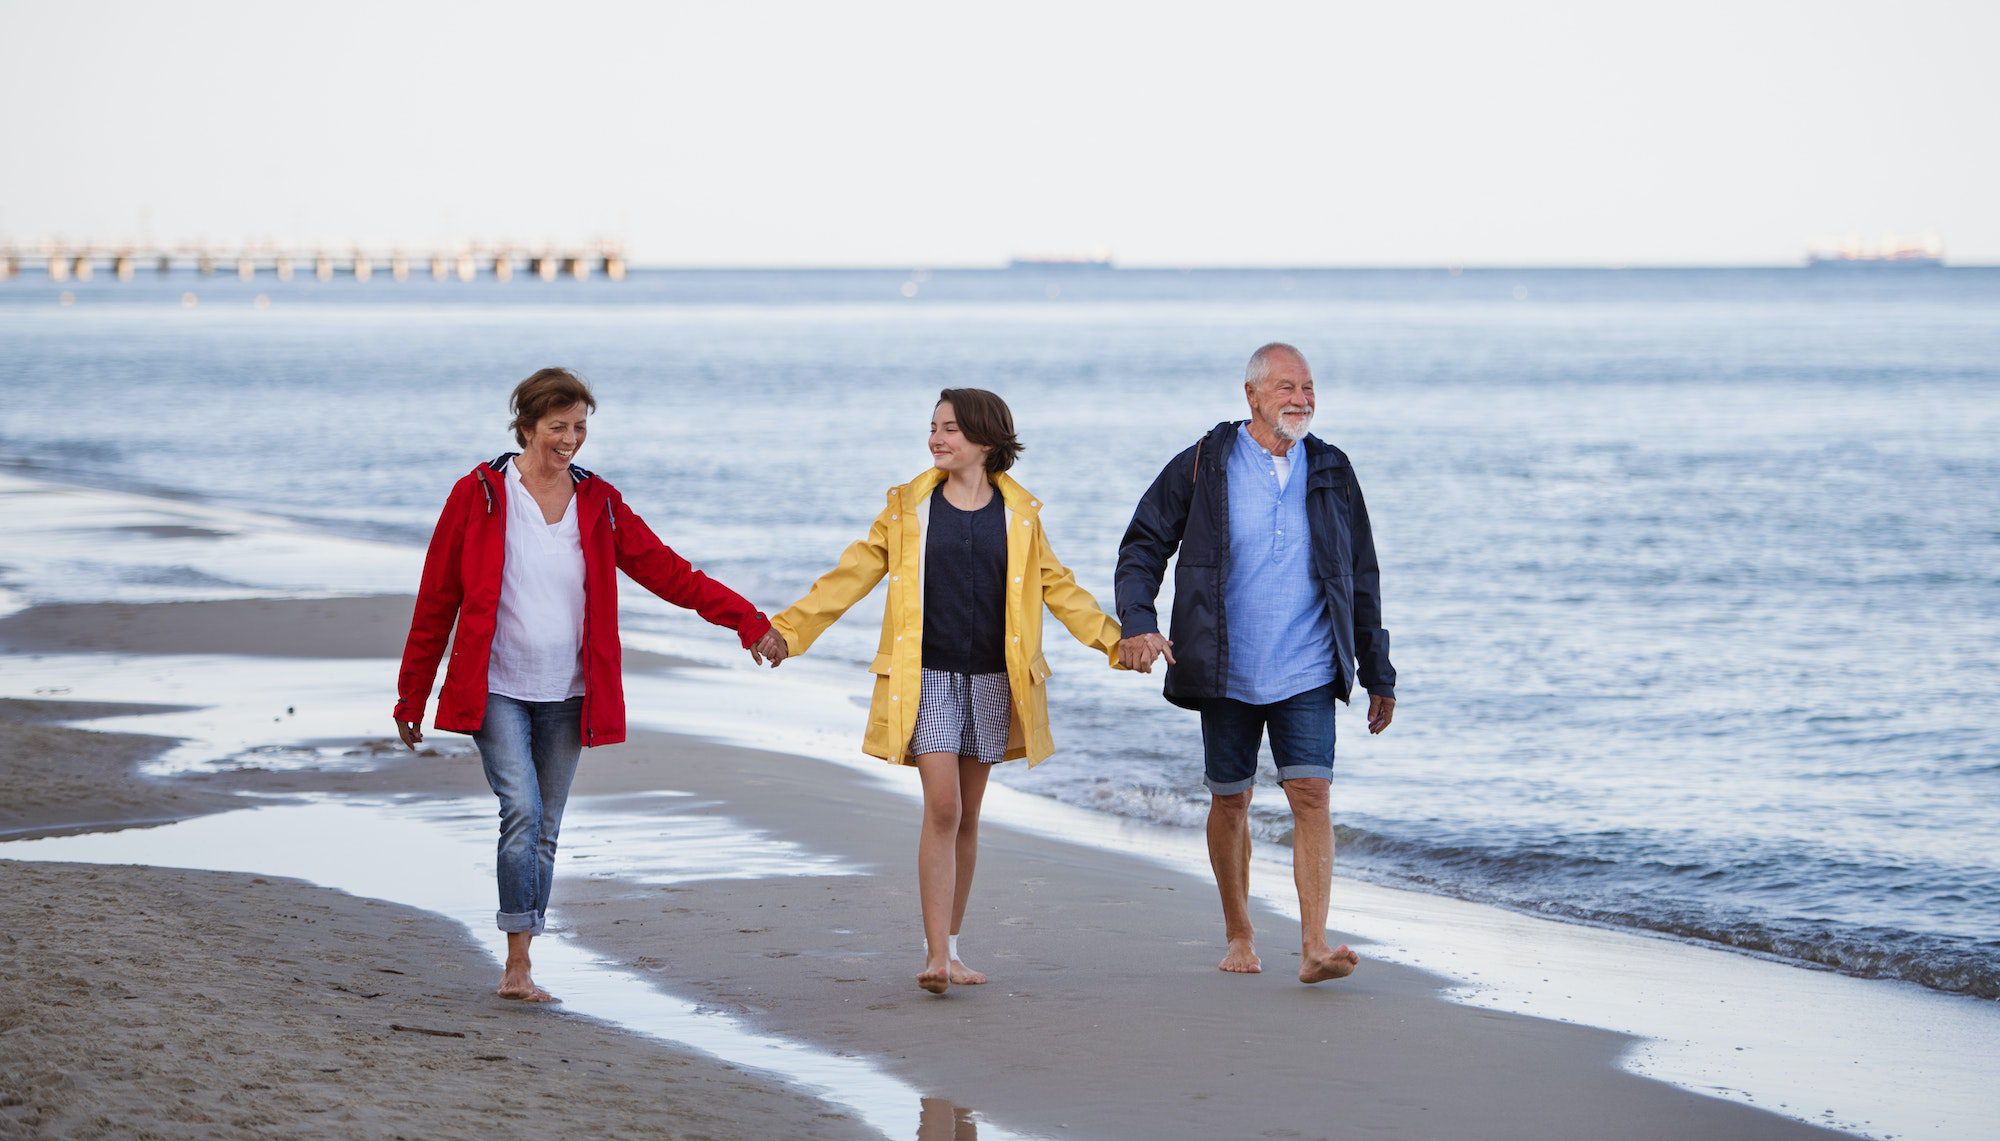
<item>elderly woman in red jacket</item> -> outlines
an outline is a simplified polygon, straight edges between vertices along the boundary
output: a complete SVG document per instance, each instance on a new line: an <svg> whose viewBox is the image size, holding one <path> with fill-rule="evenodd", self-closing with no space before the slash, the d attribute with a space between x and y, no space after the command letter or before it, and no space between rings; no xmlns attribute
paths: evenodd
<svg viewBox="0 0 2000 1141"><path fill-rule="evenodd" d="M473 735L490 786L500 801L497 922L509 942L500 996L538 1002L552 998L530 978L529 943L544 929L561 817L582 747L617 743L626 737L616 613L618 570L665 600L696 611L709 622L734 630L758 662L783 660L787 649L762 613L665 546L607 482L573 463L596 403L583 381L563 368L544 368L520 383L512 393L513 431L522 450L479 465L454 485L431 540L402 662L394 717L403 743L413 749L421 742L424 708L449 637L452 655L438 702L436 729Z"/></svg>

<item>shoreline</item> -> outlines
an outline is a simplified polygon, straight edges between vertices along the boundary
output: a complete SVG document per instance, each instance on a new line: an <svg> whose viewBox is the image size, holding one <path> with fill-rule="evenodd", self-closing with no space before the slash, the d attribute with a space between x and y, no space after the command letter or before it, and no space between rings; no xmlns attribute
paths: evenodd
<svg viewBox="0 0 2000 1141"><path fill-rule="evenodd" d="M131 709L77 702L0 700L0 787L21 788L21 770L54 759L118 786L113 818L102 818L105 801L51 790L36 804L6 810L34 821L0 836L0 859L11 889L0 904L0 1088L0 1134L252 1136L316 1130L468 1139L531 1132L537 1105L560 1106L564 1120L603 1137L653 1133L663 1112L688 1129L716 1134L871 1136L859 1121L786 1082L603 1021L536 1011L491 994L497 971L489 948L447 917L289 878L160 867L14 860L9 848L30 840L151 831L201 817L245 811L244 790L179 787L216 782L144 776L138 769L168 741L53 725L133 714Z"/></svg>
<svg viewBox="0 0 2000 1141"><path fill-rule="evenodd" d="M1011 1062L1004 1082L992 1075L992 1055L953 1059L949 1036L932 1043L921 1057L906 1044L958 1024L917 1007L897 950L916 929L909 851L914 845L913 781L895 779L910 775L854 754L861 714L848 686L822 687L794 674L783 686L748 680L740 669L688 669L689 659L671 654L644 663L628 677L635 710L644 708L656 728L636 734L633 744L589 752L578 783L578 798L606 806L571 815L556 909L571 942L674 993L731 1012L751 1025L828 1051L873 1057L926 1094L949 1093L955 1107L972 1106L1003 1125L1055 1132L1079 1124L1068 1117L1039 1123L1036 1115L1064 1104L1034 1083ZM186 790L238 805L320 794L351 798L403 797L426 802L491 801L464 739L442 733L429 742L441 756L416 762L402 756L384 766L382 755L360 747L387 717L384 691L401 633L394 611L408 601L381 597L263 598L223 602L77 605L57 612L38 606L0 620L0 696L29 693L21 681L33 673L70 684L71 696L88 701L133 700L143 692L154 707L113 711L98 727L183 738L168 754L182 759L150 768L181 773L169 779L147 778L156 789ZM1464 1084L1463 1075L1416 1083L1422 1064L1450 1055L1453 1044L1482 1041L1497 1057L1512 1049L1505 1039L1481 1040L1485 1020L1524 1020L1528 1036L1554 1050L1534 1062L1541 1070L1515 1076L1524 1086L1586 1091L1661 1122L1688 1121L1689 1104L1747 1114L1755 1129L1792 1127L1793 1119L1816 1114L1753 1092L1730 1067L1714 1064L1729 1057L1703 1011L1684 1012L1676 1026L1693 1035L1694 1071L1709 1067L1706 1079L1658 1062L1656 1055L1675 1052L1671 1034L1635 1038L1590 1028L1630 982L1620 974L1649 970L1668 960L1686 960L1683 977L1699 980L1718 971L1732 987L1761 986L1766 978L1804 977L1801 1001L1823 1001L1833 992L1819 985L1824 974L1727 951L1543 919L1343 877L1335 881L1335 922L1364 955L1362 981L1330 985L1368 998L1319 999L1333 990L1300 988L1282 967L1297 926L1283 913L1289 875L1273 889L1270 850L1259 860L1258 920L1267 973L1251 980L1258 1026L1283 1027L1296 1038L1324 1025L1284 1021L1298 1013L1263 992L1283 990L1344 1025L1360 1010L1397 1008L1405 1022L1370 1027L1384 1039L1407 1033L1406 1022L1421 1024L1431 1036L1402 1072L1383 1072L1351 1092L1364 1110L1380 1098L1417 1100ZM1173 1005L1159 993L1163 978L1188 991L1188 1022L1227 1035L1229 1010L1244 989L1216 991L1219 926L1204 865L1189 863L1189 835L1180 830L1087 812L996 785L989 794L988 831L975 907L985 918L968 922L968 957L996 978L987 988L960 988L947 1000L959 1008L998 1000L1009 1006L1001 1036L1007 1058L1031 1058L1049 1042L1075 1033L1065 1016L1124 997L1138 1015L1120 1009L1121 1024L1090 1027L1110 1037L1078 1055L1080 1061L1101 1065L1104 1058L1146 1060L1153 1049L1169 1052L1171 1064L1141 1081L1157 1090L1180 1090L1171 1070L1205 1073L1201 1043L1176 1043L1185 1027L1145 1021ZM644 798L664 790L692 796L722 820L789 843L800 853L871 870L842 876L784 877L755 872L747 879L696 878L691 888L653 885L629 869L598 874L606 854L592 849L590 834L612 815L648 821L659 819L661 802ZM1283 1085L1267 1065L1255 1064L1234 1090L1212 1090L1194 1106L1169 1106L1160 1097L1115 1100L1088 1135L1122 1136L1130 1125L1184 1120L1242 1097L1242 1112L1263 1113ZM662 899L686 893L725 901L686 907L709 935L684 948L679 927L666 939L666 974L636 964L660 957L661 945L641 938L642 922L660 923ZM365 615L376 614L376 635L393 634L395 644L371 657L364 637L345 661L297 656L299 642L368 627ZM1014 874L1029 865L1055 869L1084 868L1093 880L1127 887L1083 900L1061 875ZM1899 1015L1897 985L1834 976L1889 1004L1863 1009L1864 1022ZM1565 966L1481 961L1476 948L1509 947L1522 938L1534 941L1534 956ZM1378 1122L1379 1132L1439 1127L1455 1109L1448 1105ZM196 653L180 641L180 631L211 637L218 625L237 634ZM1559 971L1554 986L1523 991L1503 976ZM1898 1131L1862 1116L1844 1113L1831 1117L1856 1130L1882 1134ZM1846 1075L1829 1067L1825 1073L1795 1075L1808 1086L1845 1084ZM1335 1118L1323 1115L1288 1126L1314 1136ZM1736 1103L1753 1100L1786 1112L1768 1127L1763 1113ZM1075 921L1054 926L1035 923L1038 909L1069 915ZM1466 1069L1479 1070L1490 1062L1486 1052L1474 1050L1458 1059ZM782 926L743 921L745 906L754 918L773 911L786 914ZM1632 1111L1617 1125L1599 1124L1588 1131L1632 1133ZM815 1004L857 1005L843 991L869 996L858 1010L816 1009ZM312 695L293 718L283 702L294 691ZM1491 1120L1474 1129L1469 1115L1459 1120L1465 1135L1492 1135ZM1777 975L1750 975L1717 959L1737 959ZM805 966L834 972L802 983L790 973ZM750 731L765 748L743 749L726 743ZM1018 1010L1064 1012L1039 1025ZM1142 947L1145 969L1136 969L1122 946ZM1293 1038L1274 1032L1258 1058ZM1974 1044L1990 1047L1994 1039L1991 1019ZM1544 1116L1545 1129L1581 1129L1572 1119L1555 1124ZM1135 1061L1113 1071L1120 1078L1145 1069ZM181 542L181 536L146 536L141 543ZM1674 1085L1625 1072L1633 1069L1674 1080ZM1014 993L1029 980L1053 989ZM1553 1107L1525 1105L1520 1112L1550 1114ZM619 843L642 843L629 831L619 831ZM256 802L231 799L245 790L261 798ZM44 701L44 714L59 715L58 703ZM865 927L845 915L874 915ZM259 622L236 621L255 612L266 616ZM794 911L819 925L803 928ZM178 687L163 700L158 687ZM838 898L838 911L818 896ZM1081 1102L1104 1095L1095 1087ZM220 706L199 703L226 697ZM1471 1114L1461 1097L1456 1109ZM1461 946L1450 941L1470 932Z"/></svg>
<svg viewBox="0 0 2000 1141"><path fill-rule="evenodd" d="M1325 1057L1280 1047L1334 1034L1359 1034L1369 1045L1343 1092L1348 1122L1389 1134L1408 1128L1406 1097L1435 1101L1424 1121L1443 1135L1494 1136L1493 1107L1507 1105L1521 1137L1632 1128L1636 1120L1745 1136L1804 1136L1804 1124L1622 1072L1614 1062L1632 1043L1621 1035L1445 1001L1441 977L1373 958L1340 987L1304 988L1284 976L1286 919L1260 904L1268 973L1241 979L1213 970L1215 922L1207 884L1136 857L989 824L981 889L968 925L996 982L936 1000L914 990L911 965L892 951L916 930L907 864L910 800L841 766L643 731L629 744L595 750L579 775L556 911L572 942L630 970L665 959L648 979L765 1031L830 1052L873 1056L899 1078L1014 1129L1119 1137L1133 1124L1196 1120L1221 1133L1246 1119L1314 1135L1330 1105L1308 1097L1273 1119L1272 1091L1324 1079ZM633 800L662 791L691 795L697 815L721 809L730 828L783 839L863 872L650 884L641 877L592 875L593 801L656 821L660 806ZM282 796L330 785L346 796L395 791L431 802L481 804L478 766L462 751L427 766L406 762L348 772L221 770L155 782L165 789L183 782ZM1206 1072L1208 1036L1236 1024L1256 1047L1255 1079L1193 1090L1165 1116L1156 1093L1173 1073ZM1048 1065L993 1066L994 1056L1029 1059L1057 1044L1076 1085L1051 1084ZM1128 1093L1106 1098L1092 1061L1118 1057ZM962 1007L1004 1005L968 1037ZM324 600L283 604L324 622ZM1553 1080L1567 1093L1553 1102L1534 1092Z"/></svg>
<svg viewBox="0 0 2000 1141"><path fill-rule="evenodd" d="M913 828L904 803L835 766L642 731L631 743L599 749L579 781L572 826L587 834L605 810L659 814L646 794L690 794L696 818L721 805L732 827L792 840L808 853L837 850L844 867L822 874L651 883L588 871L595 847L572 841L557 895L564 940L754 1027L832 1054L868 1053L926 1094L1026 1133L1109 1137L1155 1133L1165 1120L1221 1133L1244 1121L1314 1137L1339 1105L1342 1131L1396 1135L1409 1130L1412 1097L1426 1129L1440 1136L1530 1137L1615 1131L1627 1136L1808 1136L1807 1125L1621 1072L1613 1063L1630 1040L1604 1031L1444 1002L1440 976L1376 960L1342 987L1305 988L1286 977L1286 921L1259 905L1268 971L1263 976L1226 976L1214 969L1212 889L1192 876L1165 876L1147 861L995 827L983 845L984 876L967 925L995 982L935 999L914 990L915 958L894 951L916 927L904 842ZM461 755L441 774L406 764L340 777L415 793L421 802L478 804L476 765ZM229 904L249 873L168 872L190 921ZM446 988L432 1023L461 1003L535 1021L536 1011L487 996L481 974L416 974L420 986ZM60 889L93 884L101 907L107 878L150 891L153 871L39 863L27 863ZM1232 1074L1209 1072L1215 1034L1239 1034L1250 1049L1230 1052ZM250 771L227 780L268 794L272 774ZM1273 1092L1316 1085L1316 1095L1274 1108ZM279 783L295 795L319 779L300 772ZM204 994L242 981L200 978ZM1349 1051L1333 1083L1326 1080L1328 1061ZM1180 1104L1163 1105L1160 1091L1180 1084ZM1552 1102L1543 1091L1551 1081L1565 1092Z"/></svg>

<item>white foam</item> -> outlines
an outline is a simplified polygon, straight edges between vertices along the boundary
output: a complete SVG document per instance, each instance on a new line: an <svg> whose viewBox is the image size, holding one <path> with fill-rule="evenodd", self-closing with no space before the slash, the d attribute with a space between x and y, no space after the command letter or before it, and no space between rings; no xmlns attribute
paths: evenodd
<svg viewBox="0 0 2000 1141"><path fill-rule="evenodd" d="M15 610L30 603L115 601L132 602L339 594L409 593L421 570L422 552L391 544L334 536L273 516L208 504L113 491L67 487L0 472L0 515L11 538L0 558L0 574L9 589L0 596L0 606Z"/></svg>

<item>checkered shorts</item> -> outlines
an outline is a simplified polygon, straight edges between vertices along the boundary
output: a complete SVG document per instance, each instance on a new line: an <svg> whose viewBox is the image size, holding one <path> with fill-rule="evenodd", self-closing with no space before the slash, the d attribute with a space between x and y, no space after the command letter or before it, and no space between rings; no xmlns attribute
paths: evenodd
<svg viewBox="0 0 2000 1141"><path fill-rule="evenodd" d="M932 753L952 753L991 764L1004 760L1011 726L1011 694L1006 673L967 675L923 668L916 726L910 744L910 756Z"/></svg>

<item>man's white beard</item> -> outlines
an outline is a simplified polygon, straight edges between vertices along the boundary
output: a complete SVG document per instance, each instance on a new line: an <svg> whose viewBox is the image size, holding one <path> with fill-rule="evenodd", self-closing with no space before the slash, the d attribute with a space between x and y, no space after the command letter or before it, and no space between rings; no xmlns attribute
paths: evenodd
<svg viewBox="0 0 2000 1141"><path fill-rule="evenodd" d="M1302 439L1309 431L1313 417L1311 410L1299 409L1281 409L1274 422L1274 431L1283 439L1295 443Z"/></svg>

